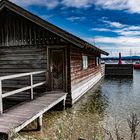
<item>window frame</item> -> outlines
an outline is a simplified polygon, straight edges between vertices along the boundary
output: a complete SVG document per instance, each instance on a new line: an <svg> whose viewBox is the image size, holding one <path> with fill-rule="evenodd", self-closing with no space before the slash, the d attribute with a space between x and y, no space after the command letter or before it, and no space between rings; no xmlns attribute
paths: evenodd
<svg viewBox="0 0 140 140"><path fill-rule="evenodd" d="M82 69L84 70L88 69L88 56L87 55L83 55L82 58Z"/></svg>
<svg viewBox="0 0 140 140"><path fill-rule="evenodd" d="M96 56L95 59L95 66L98 66L99 64L99 57Z"/></svg>

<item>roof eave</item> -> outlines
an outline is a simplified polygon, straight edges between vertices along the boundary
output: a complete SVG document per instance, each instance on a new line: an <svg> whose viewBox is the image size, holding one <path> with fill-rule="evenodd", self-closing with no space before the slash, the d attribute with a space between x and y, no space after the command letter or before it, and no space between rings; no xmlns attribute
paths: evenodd
<svg viewBox="0 0 140 140"><path fill-rule="evenodd" d="M90 48L101 53L102 54L108 56L109 54L109 53L103 50L98 48L95 46L94 46L91 44L87 42L85 42L84 47L86 48Z"/></svg>
<svg viewBox="0 0 140 140"><path fill-rule="evenodd" d="M14 12L35 23L42 27L59 36L71 43L81 48L85 47L85 43L86 44L90 45L92 49L96 50L105 55L109 55L108 53L94 46L74 35L65 31L54 25L44 20L37 16L22 8L13 3L8 1L9 0L2 0L0 3L0 10L1 10L5 7Z"/></svg>

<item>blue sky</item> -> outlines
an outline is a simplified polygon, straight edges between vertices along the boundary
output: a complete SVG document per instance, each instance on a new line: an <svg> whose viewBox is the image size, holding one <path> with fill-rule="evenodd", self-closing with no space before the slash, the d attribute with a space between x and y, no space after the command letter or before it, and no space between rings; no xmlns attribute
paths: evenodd
<svg viewBox="0 0 140 140"><path fill-rule="evenodd" d="M110 53L110 56L118 56L119 51L124 55L140 55L140 0L10 0L13 2L46 20L71 33L72 33L85 40Z"/></svg>

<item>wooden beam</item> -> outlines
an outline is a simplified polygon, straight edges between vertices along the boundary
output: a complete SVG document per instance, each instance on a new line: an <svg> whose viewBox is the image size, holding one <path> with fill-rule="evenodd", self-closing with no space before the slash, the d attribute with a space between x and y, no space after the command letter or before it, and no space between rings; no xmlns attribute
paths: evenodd
<svg viewBox="0 0 140 140"><path fill-rule="evenodd" d="M31 88L31 86L29 86L19 89L9 92L8 92L4 94L2 94L2 98L4 98L18 93L21 92L28 90L32 89Z"/></svg>
<svg viewBox="0 0 140 140"><path fill-rule="evenodd" d="M33 75L40 74L44 73L46 71L40 71L38 72L33 72L21 74L17 74L13 75L0 77L0 98L4 98L18 93L21 92L29 90L31 90L31 100L33 100L33 88L43 85L47 82L45 81L35 84L33 84ZM15 78L24 77L25 76L30 76L30 86L28 86L12 91L8 92L4 94L2 94L2 80L6 80ZM1 103L0 107L1 113L2 111L2 99L0 99L0 105Z"/></svg>
<svg viewBox="0 0 140 140"><path fill-rule="evenodd" d="M24 122L24 123L19 126L18 126L14 129L16 133L17 132L18 132L30 123L36 119L50 109L63 100L66 99L66 95L68 94L64 93L62 96L61 93L59 93L58 96L60 96L58 99L51 103L51 104L47 103L47 102L46 100L46 104L48 104L47 107L42 107L42 109L40 109L38 113ZM47 95L47 94L44 96L48 96L53 97L53 95L56 99L56 94L54 93L55 94L51 94ZM37 101L39 99L38 97ZM36 100L32 101L33 102ZM45 99L44 97L43 99ZM39 104L39 101L38 102Z"/></svg>
<svg viewBox="0 0 140 140"><path fill-rule="evenodd" d="M0 79L0 114L4 113L3 112L3 106L2 93L2 81Z"/></svg>
<svg viewBox="0 0 140 140"><path fill-rule="evenodd" d="M31 100L33 100L34 96L33 98L34 94L33 96L33 75L31 73L30 78L30 87L31 85L30 96Z"/></svg>
<svg viewBox="0 0 140 140"><path fill-rule="evenodd" d="M43 82L41 82L33 85L33 88L43 85L47 82L45 81Z"/></svg>
<svg viewBox="0 0 140 140"><path fill-rule="evenodd" d="M0 80L6 80L16 78L27 76L31 75L32 73L32 75L44 73L47 71L38 71L36 72L32 72L19 74L16 74L8 76L4 76L0 77Z"/></svg>
<svg viewBox="0 0 140 140"><path fill-rule="evenodd" d="M8 93L2 94L2 98L4 98L19 93L19 92L23 92L23 91L30 90L31 88L34 88L42 85L46 83L46 81L45 82L38 83L31 86L29 86L9 92L7 92ZM32 93L33 94L33 93ZM32 96L33 96L33 95Z"/></svg>

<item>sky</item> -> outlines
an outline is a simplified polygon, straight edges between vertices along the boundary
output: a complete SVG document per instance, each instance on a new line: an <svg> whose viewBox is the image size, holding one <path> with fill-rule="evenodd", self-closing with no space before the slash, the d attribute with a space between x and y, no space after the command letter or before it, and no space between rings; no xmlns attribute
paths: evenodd
<svg viewBox="0 0 140 140"><path fill-rule="evenodd" d="M123 56L134 55L140 55L140 0L9 0L11 1L35 14L57 26L77 36L106 51L110 53L110 56L118 56L118 53L121 52Z"/></svg>

